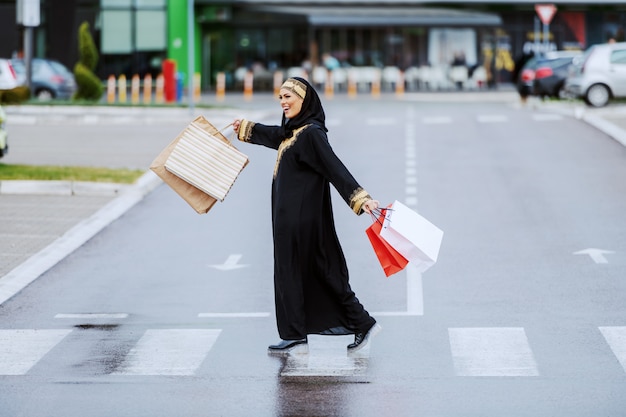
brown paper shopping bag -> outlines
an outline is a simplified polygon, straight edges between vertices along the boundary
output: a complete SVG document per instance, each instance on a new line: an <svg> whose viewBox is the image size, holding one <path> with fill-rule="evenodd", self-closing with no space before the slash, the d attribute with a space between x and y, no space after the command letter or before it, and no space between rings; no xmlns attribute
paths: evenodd
<svg viewBox="0 0 626 417"><path fill-rule="evenodd" d="M167 162L179 143L184 137L189 128L193 125L195 129L199 128L213 137L218 139L226 144L236 152L239 153L225 136L203 116L199 116L176 137L154 160L150 166L150 169L155 172L158 176L176 192L199 214L207 213L212 207L218 199L212 196L178 176L166 168ZM247 157L244 164L241 169L247 164Z"/></svg>

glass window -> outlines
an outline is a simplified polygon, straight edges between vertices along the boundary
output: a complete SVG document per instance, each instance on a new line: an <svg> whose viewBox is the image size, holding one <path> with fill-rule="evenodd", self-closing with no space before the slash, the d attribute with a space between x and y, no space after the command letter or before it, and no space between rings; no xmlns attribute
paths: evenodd
<svg viewBox="0 0 626 417"><path fill-rule="evenodd" d="M611 63L616 64L626 64L626 49L622 50L616 50L612 52L611 57Z"/></svg>
<svg viewBox="0 0 626 417"><path fill-rule="evenodd" d="M136 49L141 51L166 49L166 17L164 11L153 10L138 10L136 13L136 32L137 36L136 43Z"/></svg>
<svg viewBox="0 0 626 417"><path fill-rule="evenodd" d="M132 53L131 42L132 37L131 32L131 15L130 11L122 11L104 10L101 15L102 21L101 52L105 54L116 53Z"/></svg>
<svg viewBox="0 0 626 417"><path fill-rule="evenodd" d="M136 3L138 8L147 7L165 7L166 5L166 0L136 0Z"/></svg>
<svg viewBox="0 0 626 417"><path fill-rule="evenodd" d="M119 7L130 8L132 5L133 0L101 0L101 6L102 8L113 7Z"/></svg>

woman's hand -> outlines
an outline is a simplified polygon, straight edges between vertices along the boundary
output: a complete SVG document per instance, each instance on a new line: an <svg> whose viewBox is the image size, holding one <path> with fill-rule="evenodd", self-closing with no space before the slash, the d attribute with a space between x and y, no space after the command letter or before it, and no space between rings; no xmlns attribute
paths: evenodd
<svg viewBox="0 0 626 417"><path fill-rule="evenodd" d="M235 119L232 124L233 129L237 134L241 124L241 120L239 119Z"/></svg>
<svg viewBox="0 0 626 417"><path fill-rule="evenodd" d="M362 207L363 211L368 214L371 214L371 212L379 207L379 202L380 201L371 199L365 202Z"/></svg>

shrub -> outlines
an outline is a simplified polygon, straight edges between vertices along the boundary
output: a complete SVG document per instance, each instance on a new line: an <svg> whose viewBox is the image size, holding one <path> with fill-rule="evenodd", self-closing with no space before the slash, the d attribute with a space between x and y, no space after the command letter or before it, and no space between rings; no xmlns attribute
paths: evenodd
<svg viewBox="0 0 626 417"><path fill-rule="evenodd" d="M73 99L80 99L97 101L101 98L104 90L101 82L97 76L92 72L96 67L99 56L98 52L90 32L88 22L83 22L79 29L79 61L74 68L74 74L77 85L77 90Z"/></svg>
<svg viewBox="0 0 626 417"><path fill-rule="evenodd" d="M30 89L26 86L19 86L9 90L0 90L0 104L18 104L27 101L30 97Z"/></svg>

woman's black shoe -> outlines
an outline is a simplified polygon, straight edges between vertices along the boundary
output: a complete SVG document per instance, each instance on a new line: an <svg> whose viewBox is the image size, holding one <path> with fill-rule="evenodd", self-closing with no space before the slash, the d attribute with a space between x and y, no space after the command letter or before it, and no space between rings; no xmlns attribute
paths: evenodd
<svg viewBox="0 0 626 417"><path fill-rule="evenodd" d="M383 328L375 322L368 330L364 332L360 332L355 334L355 339L354 343L349 344L347 348L349 353L353 353L361 349L366 346L369 342L370 338L376 335Z"/></svg>
<svg viewBox="0 0 626 417"><path fill-rule="evenodd" d="M282 340L277 344L268 346L268 353L278 354L283 353L308 353L308 347L307 338L295 340Z"/></svg>

